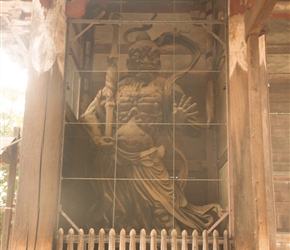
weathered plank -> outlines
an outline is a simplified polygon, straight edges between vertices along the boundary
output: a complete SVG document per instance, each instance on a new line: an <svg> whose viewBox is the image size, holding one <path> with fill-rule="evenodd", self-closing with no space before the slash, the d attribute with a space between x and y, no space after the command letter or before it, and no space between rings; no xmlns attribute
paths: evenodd
<svg viewBox="0 0 290 250"><path fill-rule="evenodd" d="M285 101L281 101L275 100L276 101L271 100L271 104L270 111L271 114L284 113L290 113L290 107L289 102Z"/></svg>
<svg viewBox="0 0 290 250"><path fill-rule="evenodd" d="M286 61L284 62L285 61L282 61L278 62L270 62L268 63L268 67L269 73L281 73L281 74L283 73L290 74L289 64L290 63Z"/></svg>
<svg viewBox="0 0 290 250"><path fill-rule="evenodd" d="M277 246L276 250L284 250L289 249L290 245L290 234L288 233L277 233L276 236L276 246Z"/></svg>
<svg viewBox="0 0 290 250"><path fill-rule="evenodd" d="M250 117L251 145L252 171L252 178L255 195L255 204L257 224L257 238L258 244L261 249L274 249L275 245L275 221L273 217L275 213L273 204L274 200L273 194L271 149L269 107L269 88L268 90L266 75L267 77L265 50L265 38L257 34L248 36L247 42L248 46L249 83Z"/></svg>
<svg viewBox="0 0 290 250"><path fill-rule="evenodd" d="M290 212L289 214L290 208L290 202L275 202L276 211L276 215L277 231L280 232L289 232L290 230Z"/></svg>
<svg viewBox="0 0 290 250"><path fill-rule="evenodd" d="M274 182L275 200L277 202L290 202L290 177L289 180L275 180Z"/></svg>
<svg viewBox="0 0 290 250"><path fill-rule="evenodd" d="M287 114L275 114L277 115L272 114L271 117L271 131L272 143L273 165L273 170L276 171L290 171L290 153L289 155L290 149L290 116ZM280 104L280 105L284 104L283 99L281 99ZM282 111L286 113L284 108ZM290 105L285 105L288 106Z"/></svg>
<svg viewBox="0 0 290 250"><path fill-rule="evenodd" d="M290 96L290 93L285 92L273 93L274 92L270 93L270 102L274 101L275 100L285 101L289 100Z"/></svg>
<svg viewBox="0 0 290 250"><path fill-rule="evenodd" d="M289 162L284 162L276 161L278 162L273 162L273 170L275 171L286 172L290 172L290 169Z"/></svg>
<svg viewBox="0 0 290 250"><path fill-rule="evenodd" d="M277 45L273 44L268 44L266 50L267 48L267 53L268 55L273 54L290 54L290 44L281 44ZM290 4L289 5L290 7Z"/></svg>
<svg viewBox="0 0 290 250"><path fill-rule="evenodd" d="M254 1L251 11L251 20L241 14L230 17L229 22L229 95L229 162L234 168L229 168L231 179L230 187L232 190L233 208L234 216L233 221L235 238L235 249L275 249L275 227L274 200L272 190L271 154L268 91L266 75L265 40L259 39L260 32L263 27L263 21L261 27L257 28L256 22L262 20L259 14L262 6L265 1ZM248 37L247 42L247 46L243 46L245 43L245 37ZM247 27L245 32L245 22L247 22Z"/></svg>
<svg viewBox="0 0 290 250"><path fill-rule="evenodd" d="M277 85L282 84L289 85L290 81L290 74L268 74L268 79L271 87L272 84L279 84Z"/></svg>
<svg viewBox="0 0 290 250"><path fill-rule="evenodd" d="M253 244L255 241L254 235L247 229L255 227L255 222L254 213L250 212L253 196L251 176L251 158L243 156L250 154L250 131L248 130L249 124L249 105L247 75L247 52L245 47L244 27L244 15L237 15L230 18L229 23L229 32L230 36L229 49L229 86L228 90L229 100L229 156L229 164L236 167L229 169L231 178L230 181L231 192L230 209L233 209L234 219L230 230L240 236L235 238L235 244L241 249L254 249ZM237 199L234 197L240 197Z"/></svg>
<svg viewBox="0 0 290 250"><path fill-rule="evenodd" d="M281 181L285 179L286 175L282 175L290 172L290 154L289 156L290 148L290 118L289 114L290 110L290 74L269 74L270 92L270 98L271 124L273 163L273 170L277 172L281 172L283 174L279 176L279 181L275 176L275 198L276 202L288 202L289 197L289 192L288 181ZM281 210L281 206L286 206L282 203L276 203L277 230L280 231L286 230L283 225L284 221L289 222L285 216L290 212Z"/></svg>
<svg viewBox="0 0 290 250"><path fill-rule="evenodd" d="M288 1L277 1L277 2L270 16L270 18L289 18L290 16L290 6Z"/></svg>
<svg viewBox="0 0 290 250"><path fill-rule="evenodd" d="M26 249L26 245L31 249L49 249L52 244L52 237L56 219L59 182L59 174L62 145L62 134L64 115L63 97L64 87L60 79L51 78L52 73L57 74L57 66L55 63L53 70L31 79L34 83L30 83L28 89L28 99L26 105L26 113L24 123L24 130L22 143L20 177L16 211L13 234L14 235L12 249Z"/></svg>

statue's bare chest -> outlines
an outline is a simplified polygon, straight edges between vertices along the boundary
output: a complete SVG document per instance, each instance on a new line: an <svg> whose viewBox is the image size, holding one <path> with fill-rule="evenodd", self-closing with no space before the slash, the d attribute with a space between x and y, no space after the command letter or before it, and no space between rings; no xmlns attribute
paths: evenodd
<svg viewBox="0 0 290 250"><path fill-rule="evenodd" d="M126 86L122 86L119 90L116 97L118 109L118 116L121 122L126 122L133 117L140 122L158 122L162 116L163 112L162 111L163 96L161 87L155 86L150 85L146 87Z"/></svg>

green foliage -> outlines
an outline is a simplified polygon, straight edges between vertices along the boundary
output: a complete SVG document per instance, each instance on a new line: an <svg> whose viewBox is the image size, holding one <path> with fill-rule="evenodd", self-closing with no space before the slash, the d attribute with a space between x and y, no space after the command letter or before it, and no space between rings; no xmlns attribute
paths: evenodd
<svg viewBox="0 0 290 250"><path fill-rule="evenodd" d="M25 89L27 81L27 69L20 67L19 62L12 61L10 56L0 49L0 137L5 137L7 136L12 137L14 134L14 127L18 127L22 130L23 117L24 111ZM3 212L6 205L6 201L8 184L9 168L9 164L0 164L0 243L1 245L2 226ZM18 180L18 175L17 173L15 185L17 186ZM15 203L15 197L14 200Z"/></svg>
<svg viewBox="0 0 290 250"><path fill-rule="evenodd" d="M14 127L18 127L22 128L23 121L24 107L24 92L19 91L14 89L9 86L1 86L1 91L0 96L1 100L0 105L1 109L0 110L0 137L13 136L14 131ZM9 168L9 164L0 163L0 242L1 244L2 228L3 216L4 208L6 205L6 201L8 185ZM17 186L18 182L18 175L17 173L15 185ZM16 198L16 193L15 191L14 202Z"/></svg>
<svg viewBox="0 0 290 250"><path fill-rule="evenodd" d="M1 207L5 206L6 198L7 189L8 185L7 181L8 177L8 166L2 165L0 167L0 205Z"/></svg>
<svg viewBox="0 0 290 250"><path fill-rule="evenodd" d="M0 136L13 136L13 133L14 127L22 127L23 118L23 114L19 112L17 112L17 113L10 110L6 111L3 111L1 114L1 121Z"/></svg>
<svg viewBox="0 0 290 250"><path fill-rule="evenodd" d="M7 184L8 172L8 167L6 166L0 165L0 209L1 207L0 216L0 238L2 235L2 229L3 215L4 209L1 208L5 207L6 198L8 183Z"/></svg>
<svg viewBox="0 0 290 250"><path fill-rule="evenodd" d="M0 136L13 136L13 131L14 127L22 127L23 120L24 100L24 95L25 94L20 91L15 90L8 86L6 86L1 88L1 100L0 121Z"/></svg>

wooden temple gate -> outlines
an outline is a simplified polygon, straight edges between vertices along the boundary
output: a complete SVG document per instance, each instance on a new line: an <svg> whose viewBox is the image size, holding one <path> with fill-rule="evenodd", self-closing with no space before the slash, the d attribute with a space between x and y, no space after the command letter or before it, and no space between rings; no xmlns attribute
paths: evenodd
<svg viewBox="0 0 290 250"><path fill-rule="evenodd" d="M228 65L229 69L227 90L229 106L228 113L228 160L232 167L229 168L229 191L230 195L229 208L229 230L235 249L248 250L260 249L265 250L271 250L275 248L275 218L271 164L271 151L267 80L263 79L266 75L266 67L263 48L265 42L261 32L276 2L276 0L247 1L249 11L245 14L245 6L239 0L230 0L229 5L228 29L231 35L228 47ZM66 34L65 0L53 0L43 6L38 0L34 4L34 11L35 19L32 24L32 33L30 78L27 92L26 113L24 120L24 130L22 142L20 178L15 217L11 239L11 250L29 249L44 250L53 249L56 240L53 236L55 232L58 214L64 139L66 103L65 97L66 87L63 83ZM196 235L188 236L184 233L179 237L173 229L171 237L164 234L159 237L153 229L149 238L144 231L139 237L132 230L128 238L123 230L118 237L113 229L107 237L101 233L97 237L91 229L89 236L84 236L83 230L79 230L76 236L71 229L66 237L61 229L57 237L59 250L64 246L68 249L84 249L88 246L90 250L96 244L103 247L102 240L112 250L116 248L125 249L125 246L135 247L134 241L145 248L150 245L153 250L160 244L166 249L168 243L174 249L182 248L187 249L189 245L194 249L202 248L209 249L209 245L215 249L229 249L229 237L226 230L224 237L220 238L215 230L213 237L208 237L208 232L204 232L201 238Z"/></svg>

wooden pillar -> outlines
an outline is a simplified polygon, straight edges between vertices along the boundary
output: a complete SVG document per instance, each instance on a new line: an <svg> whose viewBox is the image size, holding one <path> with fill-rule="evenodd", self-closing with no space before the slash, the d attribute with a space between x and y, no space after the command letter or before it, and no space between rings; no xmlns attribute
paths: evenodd
<svg viewBox="0 0 290 250"><path fill-rule="evenodd" d="M255 249L275 249L275 229L274 196L273 191L272 168L271 146L270 133L269 107L268 92L268 83L263 75L267 73L265 61L263 55L259 53L266 53L260 49L265 47L263 38L260 39L258 34L254 34L247 37L248 56L249 72L248 72L250 124L249 125L251 139L250 144L251 154L248 156L251 158L252 166L252 181L254 197L254 203L256 224L254 230L256 241L258 248Z"/></svg>
<svg viewBox="0 0 290 250"><path fill-rule="evenodd" d="M64 127L65 85L63 82L64 61L66 34L65 1L61 0L52 0L48 8L44 8L38 0L33 2L33 15L30 48L30 58L29 79L26 96L23 136L21 146L20 172L15 217L12 233L11 248L13 250L31 249L40 250L45 250L52 249L54 232L56 225L56 221L58 210L59 188L59 183L61 168L63 136Z"/></svg>
<svg viewBox="0 0 290 250"><path fill-rule="evenodd" d="M270 14L269 1L258 1L252 8L249 14L245 14L245 8L241 6L239 1L230 0L229 29L229 141L229 155L231 183L230 184L232 192L231 201L231 227L233 234L235 249L244 249L251 250L258 249L265 250L275 249L275 220L271 160L271 151L268 90L266 78L265 79L266 71L265 54L263 37L259 37L261 29L266 20L266 16Z"/></svg>
<svg viewBox="0 0 290 250"><path fill-rule="evenodd" d="M229 106L228 124L229 146L229 166L230 196L230 224L232 235L234 239L235 249L245 249L250 250L255 249L254 229L255 223L255 212L253 208L252 177L251 172L252 164L250 154L251 154L250 141L251 140L249 128L250 120L248 89L248 77L247 50L244 32L244 14L238 14L229 18L229 84L228 88Z"/></svg>

